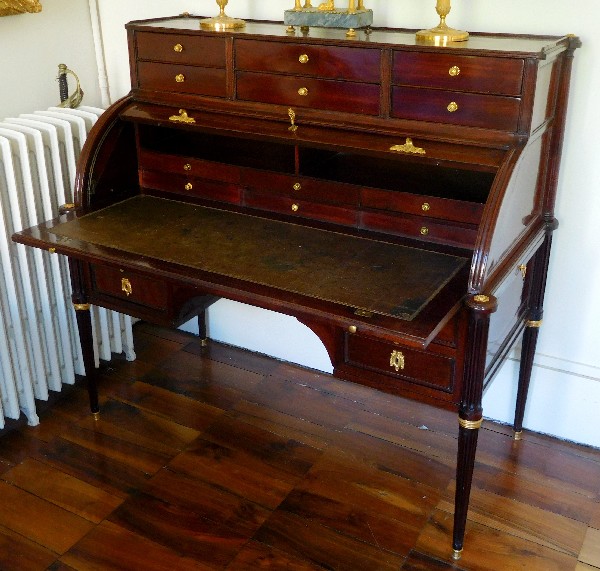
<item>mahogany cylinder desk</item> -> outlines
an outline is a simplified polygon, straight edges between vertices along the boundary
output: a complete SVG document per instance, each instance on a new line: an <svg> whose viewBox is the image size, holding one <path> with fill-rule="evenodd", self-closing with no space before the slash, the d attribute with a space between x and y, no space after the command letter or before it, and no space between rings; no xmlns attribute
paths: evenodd
<svg viewBox="0 0 600 571"><path fill-rule="evenodd" d="M349 38L342 29L288 29L280 23L250 22L238 31L202 31L197 17L183 16L127 24L132 91L103 114L87 141L78 165L75 205L67 205L55 220L14 235L14 241L67 255L93 413L98 412L91 339L90 303L163 325L177 326L203 313L218 298L228 298L294 316L319 336L330 355L336 377L457 412L459 430L453 547L455 559L462 550L484 390L517 340L524 339L514 429L519 436L542 311L552 232L557 228L554 209L573 53L580 43L575 36L553 37L472 34L467 42L438 46L418 43L413 30L366 29Z"/></svg>

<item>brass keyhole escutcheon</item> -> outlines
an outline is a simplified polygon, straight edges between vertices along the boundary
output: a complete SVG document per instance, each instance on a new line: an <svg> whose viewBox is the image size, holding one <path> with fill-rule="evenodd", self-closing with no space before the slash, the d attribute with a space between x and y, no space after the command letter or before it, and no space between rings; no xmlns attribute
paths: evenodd
<svg viewBox="0 0 600 571"><path fill-rule="evenodd" d="M421 207L424 212L428 212L431 208L430 204L426 202L422 204L422 207Z"/></svg>
<svg viewBox="0 0 600 571"><path fill-rule="evenodd" d="M303 54L299 56L299 61L301 64L305 64L309 62L309 57L307 54Z"/></svg>
<svg viewBox="0 0 600 571"><path fill-rule="evenodd" d="M130 281L126 278L122 278L121 283L121 290L128 296L132 294L132 286Z"/></svg>
<svg viewBox="0 0 600 571"><path fill-rule="evenodd" d="M307 96L308 94L308 89L305 87L301 87L303 88L298 89L298 94L301 96Z"/></svg>
<svg viewBox="0 0 600 571"><path fill-rule="evenodd" d="M455 77L459 75L461 70L460 69L458 66L452 66L449 70L449 75L453 77Z"/></svg>
<svg viewBox="0 0 600 571"><path fill-rule="evenodd" d="M405 369L405 357L401 351L394 350L391 354L390 359L390 367L394 368L395 371L398 372Z"/></svg>
<svg viewBox="0 0 600 571"><path fill-rule="evenodd" d="M173 50L178 53L181 53L183 51L183 47L182 45L178 43L179 44L174 45Z"/></svg>
<svg viewBox="0 0 600 571"><path fill-rule="evenodd" d="M194 188L193 187L192 183L187 183L184 188L185 188L186 191L190 191Z"/></svg>
<svg viewBox="0 0 600 571"><path fill-rule="evenodd" d="M291 208L293 212L297 212L299 209L300 208L298 204L293 204Z"/></svg>
<svg viewBox="0 0 600 571"><path fill-rule="evenodd" d="M459 108L457 103L456 102L452 102L447 106L447 110L451 113L456 112L458 109Z"/></svg>
<svg viewBox="0 0 600 571"><path fill-rule="evenodd" d="M182 74L178 74L177 76L176 74L175 81L178 83L183 83L185 80L185 76Z"/></svg>
<svg viewBox="0 0 600 571"><path fill-rule="evenodd" d="M302 189L302 185L299 183L295 183L293 186L293 190L296 191L300 191Z"/></svg>

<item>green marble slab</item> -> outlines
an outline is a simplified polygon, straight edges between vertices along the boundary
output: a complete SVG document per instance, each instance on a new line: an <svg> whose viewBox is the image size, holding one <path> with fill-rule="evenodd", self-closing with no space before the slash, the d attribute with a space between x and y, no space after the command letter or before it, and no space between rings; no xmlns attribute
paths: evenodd
<svg viewBox="0 0 600 571"><path fill-rule="evenodd" d="M324 11L317 8L307 8L299 11L293 10L286 10L284 13L284 23L289 26L312 27L321 27L355 29L371 26L373 22L373 10L358 10L353 14L349 14L347 10L339 9L331 11Z"/></svg>

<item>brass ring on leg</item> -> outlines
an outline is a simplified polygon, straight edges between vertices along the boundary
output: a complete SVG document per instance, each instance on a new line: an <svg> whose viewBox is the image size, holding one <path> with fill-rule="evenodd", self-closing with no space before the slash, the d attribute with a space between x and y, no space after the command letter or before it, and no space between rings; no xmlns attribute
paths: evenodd
<svg viewBox="0 0 600 571"><path fill-rule="evenodd" d="M100 420L100 412L93 412L92 414L94 421L96 421Z"/></svg>
<svg viewBox="0 0 600 571"><path fill-rule="evenodd" d="M463 550L462 548L458 550L453 548L452 559L456 561L459 560L460 560L462 555Z"/></svg>

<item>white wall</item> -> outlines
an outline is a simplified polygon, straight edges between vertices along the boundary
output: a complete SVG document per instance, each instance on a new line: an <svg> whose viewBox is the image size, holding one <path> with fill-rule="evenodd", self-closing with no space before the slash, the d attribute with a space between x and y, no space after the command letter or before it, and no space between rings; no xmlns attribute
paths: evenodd
<svg viewBox="0 0 600 571"><path fill-rule="evenodd" d="M600 218L600 161L594 156L598 149L597 135L600 131L600 115L595 108L597 87L600 83L600 40L597 34L600 6L596 0L577 0L573 3L527 0L525 10L523 0L504 0L499 7L497 0L455 0L447 23L457 28L475 31L550 34L575 33L582 38L585 46L576 53L557 210L561 226L555 237L547 295L545 320L541 331L525 427L600 447L600 351L596 350L599 336L600 312L600 265L594 261L600 244L597 222ZM332 370L325 351L311 333L293 319L221 300L210 312L210 331L211 337L325 370ZM185 11L210 16L218 12L214 1L152 0L100 0L101 18L105 41L108 73L113 98L126 94L129 88L129 75L124 25L128 20L177 14ZM437 24L433 0L367 0L367 6L374 9L376 26L427 28ZM518 363L509 360L484 399L484 412L488 417L511 422ZM227 11L233 17L281 20L284 10L293 6L293 0L230 0Z"/></svg>
<svg viewBox="0 0 600 571"><path fill-rule="evenodd" d="M93 41L90 31L90 14L87 0L42 0L42 12L35 14L22 14L0 18L0 120L23 113L29 113L58 104L60 100L57 79L59 63L65 63L79 78L84 94L84 105L100 106L97 68ZM74 85L69 79L72 94Z"/></svg>

